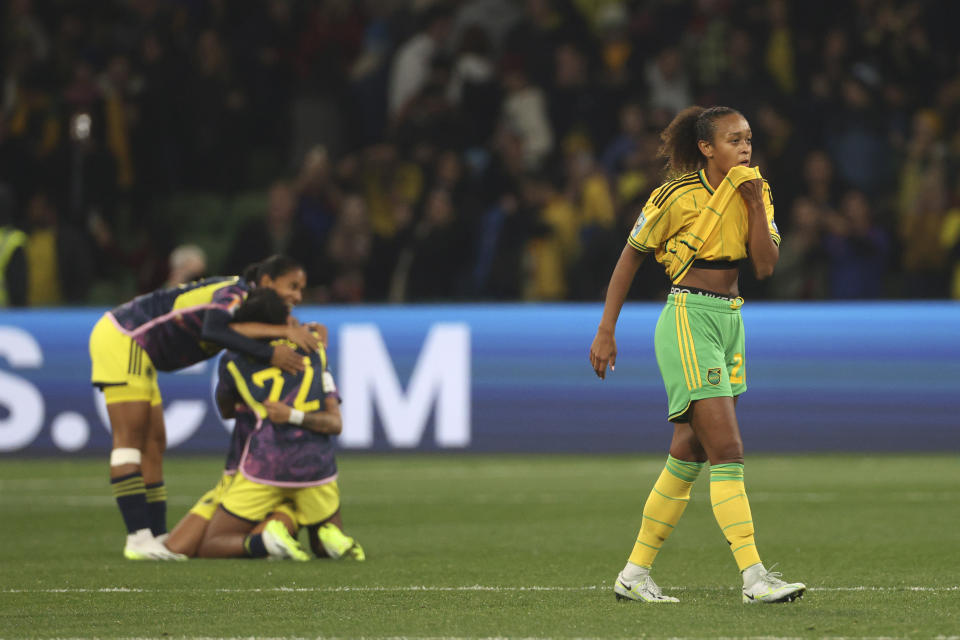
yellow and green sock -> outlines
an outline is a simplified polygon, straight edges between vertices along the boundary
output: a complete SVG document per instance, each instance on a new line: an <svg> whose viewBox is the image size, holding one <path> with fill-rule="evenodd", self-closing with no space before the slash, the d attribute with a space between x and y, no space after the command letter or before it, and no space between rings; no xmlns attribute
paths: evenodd
<svg viewBox="0 0 960 640"><path fill-rule="evenodd" d="M650 568L662 545L672 532L679 521L689 501L691 488L705 463L687 462L668 456L667 462L645 503L641 528L628 562L646 568Z"/></svg>
<svg viewBox="0 0 960 640"><path fill-rule="evenodd" d="M740 571L760 562L760 558L755 543L752 516L745 490L743 464L735 463L711 465L711 485L710 493L712 506L715 517L730 547Z"/></svg>

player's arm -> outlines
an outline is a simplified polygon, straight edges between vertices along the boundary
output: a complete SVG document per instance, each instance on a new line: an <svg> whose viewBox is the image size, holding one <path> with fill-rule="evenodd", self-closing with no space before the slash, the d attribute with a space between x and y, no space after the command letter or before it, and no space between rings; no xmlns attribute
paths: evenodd
<svg viewBox="0 0 960 640"><path fill-rule="evenodd" d="M616 357L615 328L619 315L636 273L646 254L638 250L629 241L621 253L608 286L602 317L589 352L590 362L597 376L604 380L608 363L612 371L615 365Z"/></svg>
<svg viewBox="0 0 960 640"><path fill-rule="evenodd" d="M301 356L293 349L285 345L272 346L268 343L240 333L231 324L232 314L225 309L213 308L205 311L201 336L204 341L214 343L222 347L239 352L269 363L291 373L302 371L304 367ZM273 325L263 324L262 326L284 331L287 325ZM244 324L258 325L262 323L238 323L238 327Z"/></svg>
<svg viewBox="0 0 960 640"><path fill-rule="evenodd" d="M292 424L321 434L338 435L342 432L342 420L339 405L339 399L333 395L328 395L323 400L324 410L304 413L296 411L293 407L280 402L266 401L263 404L267 411L267 418L275 424Z"/></svg>
<svg viewBox="0 0 960 640"><path fill-rule="evenodd" d="M758 179L744 181L737 189L742 196L748 212L748 232L747 243L748 251L756 277L763 280L771 275L779 258L779 249L771 234L771 230L766 207L764 201L763 181Z"/></svg>
<svg viewBox="0 0 960 640"><path fill-rule="evenodd" d="M228 369L229 355L224 355L220 360L218 368L217 379L217 384L215 390L215 398L217 406L222 418L227 419L234 418L236 414L236 404L243 404L243 400L236 388L233 378Z"/></svg>
<svg viewBox="0 0 960 640"><path fill-rule="evenodd" d="M280 338L289 340L307 352L315 351L320 343L326 344L326 328L319 325L323 330L319 337L312 332L312 325L301 325L296 319L291 316L291 322L285 325L278 325L255 322L249 322L229 323L229 328L246 337L258 340Z"/></svg>

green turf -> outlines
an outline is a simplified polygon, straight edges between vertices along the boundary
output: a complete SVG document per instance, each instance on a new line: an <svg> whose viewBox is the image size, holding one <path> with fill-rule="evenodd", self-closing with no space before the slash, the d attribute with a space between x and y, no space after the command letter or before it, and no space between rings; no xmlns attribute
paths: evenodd
<svg viewBox="0 0 960 640"><path fill-rule="evenodd" d="M340 461L345 525L367 549L367 563L317 561L302 564L248 560L214 560L167 564L127 562L121 558L122 525L107 488L105 461L2 460L0 473L0 637L437 637L960 637L960 464L956 456L752 456L746 474L761 554L790 580L804 580L810 589L802 601L788 605L741 605L737 569L708 508L706 476L698 481L690 507L656 563L655 576L668 593L682 599L680 605L617 604L610 588L633 543L643 502L665 457L383 456L342 455ZM171 525L217 479L219 459L171 457L167 465Z"/></svg>

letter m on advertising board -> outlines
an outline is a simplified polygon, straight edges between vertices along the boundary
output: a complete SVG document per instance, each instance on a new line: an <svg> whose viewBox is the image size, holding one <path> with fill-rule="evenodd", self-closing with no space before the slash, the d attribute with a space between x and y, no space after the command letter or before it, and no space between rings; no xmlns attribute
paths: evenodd
<svg viewBox="0 0 960 640"><path fill-rule="evenodd" d="M430 328L404 391L379 329L373 324L344 325L339 332L338 382L343 400L344 429L339 441L342 446L352 448L370 448L374 442L374 411L379 416L387 442L393 448L412 448L421 444L432 408L435 419L435 443L440 448L456 448L469 446L471 437L470 420L470 331L468 325L456 323L438 323Z"/></svg>

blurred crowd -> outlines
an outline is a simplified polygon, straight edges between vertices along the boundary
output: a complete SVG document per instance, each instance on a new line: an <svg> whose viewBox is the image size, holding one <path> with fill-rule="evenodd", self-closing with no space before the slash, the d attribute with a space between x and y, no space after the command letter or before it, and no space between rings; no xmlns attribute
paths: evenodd
<svg viewBox="0 0 960 640"><path fill-rule="evenodd" d="M275 252L289 253L308 267L309 301L346 303L481 300L599 300L640 206L664 177L658 135L677 111L691 104L732 106L753 125L755 161L771 184L783 243L775 277L757 283L744 268L741 287L747 297L773 299L960 298L960 51L953 31L960 22L960 3L949 0L413 0L0 0L0 263L2 304L47 305L120 302L96 299L95 283L128 279L132 294L210 273L238 273L244 265ZM252 190L266 193L260 213L235 220L228 207L170 219L164 204L184 193L202 192L226 202ZM190 234L189 217L206 217L220 229L225 248L211 265L203 244ZM669 283L652 259L645 263L630 295L636 300L660 297Z"/></svg>

